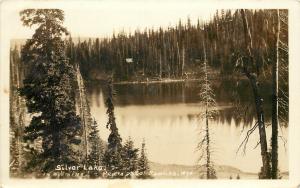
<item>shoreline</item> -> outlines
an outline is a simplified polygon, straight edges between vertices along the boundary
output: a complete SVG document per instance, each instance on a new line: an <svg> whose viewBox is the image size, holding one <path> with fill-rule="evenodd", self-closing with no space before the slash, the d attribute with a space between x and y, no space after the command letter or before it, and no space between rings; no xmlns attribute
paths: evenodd
<svg viewBox="0 0 300 188"><path fill-rule="evenodd" d="M135 81L121 81L115 82L112 84L118 85L135 84L149 84L164 83L168 83L185 82L198 81L202 80L198 78L190 79L172 79L168 78L166 79L157 80Z"/></svg>
<svg viewBox="0 0 300 188"><path fill-rule="evenodd" d="M145 79L140 79L125 81L114 81L113 84L116 85L136 84L148 84L167 83L174 83L179 82L177 83L188 82L194 82L201 81L201 78L194 77L192 78L165 78L159 79L155 78ZM84 80L88 83L106 82L108 80L105 78L97 79L90 79ZM219 77L214 77L209 81L217 81L221 79L222 80L235 80L235 78L231 77L223 77L217 76ZM242 81L243 80L248 80L242 77L238 80Z"/></svg>
<svg viewBox="0 0 300 188"><path fill-rule="evenodd" d="M203 179L200 177L205 176L206 171L204 165L200 165L197 169L197 165L192 165L170 164L165 164L153 162L151 160L150 164L150 168L153 174L155 179L169 179L167 178L174 179ZM238 176L242 179L246 180L255 179L259 179L258 176L259 172L247 172L240 169L239 168L228 165L223 165L219 164L218 166L216 163L215 168L218 179L230 179L230 177L234 180ZM281 174L282 179L288 179L289 177L289 172L284 170Z"/></svg>

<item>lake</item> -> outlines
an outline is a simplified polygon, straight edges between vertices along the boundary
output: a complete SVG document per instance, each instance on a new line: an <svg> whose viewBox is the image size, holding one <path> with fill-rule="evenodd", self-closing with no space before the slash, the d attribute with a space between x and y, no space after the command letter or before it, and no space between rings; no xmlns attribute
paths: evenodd
<svg viewBox="0 0 300 188"><path fill-rule="evenodd" d="M124 142L129 136L134 142L136 147L140 147L144 138L149 161L165 164L172 164L195 165L200 154L195 149L200 139L199 132L204 124L197 118L197 114L201 113L204 109L199 103L199 83L196 81L188 82L161 83L143 84L114 84L114 89L116 94L114 100L116 121L120 134ZM260 147L255 147L259 139L258 130L250 137L245 156L241 150L238 154L237 151L238 147L245 137L247 130L255 124L255 112L252 104L253 102L252 94L247 80L236 82L223 80L213 82L219 113L217 118L209 122L210 127L213 151L213 159L216 164L232 166L246 172L259 172L261 165ZM87 84L87 96L90 102L91 114L95 118L99 125L100 135L103 140L107 140L109 133L105 126L107 121L106 108L104 103L106 96L106 87L104 82L94 82ZM279 167L281 171L288 171L288 152L284 145L283 141L279 138ZM267 122L270 121L270 115L271 107L270 100L265 100L265 118ZM286 126L279 129L279 134L288 140L288 127ZM263 92L266 99L270 96L269 92L270 85L266 85ZM269 142L271 135L271 126L267 126L267 136Z"/></svg>

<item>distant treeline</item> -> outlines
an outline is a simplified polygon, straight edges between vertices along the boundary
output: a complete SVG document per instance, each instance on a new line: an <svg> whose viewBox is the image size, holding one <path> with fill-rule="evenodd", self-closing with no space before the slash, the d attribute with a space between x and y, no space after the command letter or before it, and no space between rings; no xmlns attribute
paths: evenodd
<svg viewBox="0 0 300 188"><path fill-rule="evenodd" d="M123 33L113 34L112 38L92 39L77 42L73 42L71 37L66 41L67 45L67 54L70 58L72 62L79 63L82 74L85 79L100 79L105 75L113 73L115 80L122 81L145 79L162 78L189 78L194 76L198 66L203 60L203 42L207 52L208 64L216 70L222 76L227 76L232 75L235 71L237 59L246 53L244 45L244 34L242 18L239 11L223 10L218 10L210 21L202 23L199 19L194 25L189 18L183 23L180 19L176 26L166 28L137 30L132 33ZM247 10L246 12L249 22L249 26L251 30L253 44L254 54L260 61L254 69L262 68L265 79L270 77L270 68L269 66L274 59L275 45L275 31L276 21L274 18L274 10ZM281 40L287 43L288 30L281 30Z"/></svg>
<svg viewBox="0 0 300 188"><path fill-rule="evenodd" d="M180 19L176 26L166 28L137 30L132 33L127 33L123 32L116 34L109 38L94 38L78 40L71 38L66 39L66 52L72 63L80 65L81 72L85 80L103 79L110 74L114 74L114 81L137 81L149 79L177 78L193 78L197 77L198 67L203 61L203 42L206 49L208 64L221 76L231 76L236 75L237 61L245 54L243 22L239 11L223 10L217 10L216 13L210 21L204 22L197 20L196 24L192 24L192 22L189 18L183 23ZM254 56L258 57L259 61L254 69L260 69L264 78L269 80L271 73L271 66L268 66L274 61L275 45L276 41L275 34L276 21L274 17L275 10L246 10L253 43ZM283 27L280 34L281 41L288 46L288 27ZM287 83L288 78L288 74L283 73L280 79ZM287 68L288 64L288 56L283 57L287 65L279 65ZM14 50L13 54L17 55L16 50Z"/></svg>

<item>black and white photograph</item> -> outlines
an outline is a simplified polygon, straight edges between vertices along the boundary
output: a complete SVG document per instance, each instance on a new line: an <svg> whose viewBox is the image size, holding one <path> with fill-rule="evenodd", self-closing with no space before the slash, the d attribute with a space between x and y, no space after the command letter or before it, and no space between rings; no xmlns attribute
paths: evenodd
<svg viewBox="0 0 300 188"><path fill-rule="evenodd" d="M8 179L22 180L67 179L71 181L92 180L132 179L153 182L157 180L196 180L201 182L207 179L240 181L247 180L281 180L290 181L291 152L299 142L291 141L289 132L292 126L299 126L289 120L298 111L290 108L291 82L290 71L292 66L290 59L290 44L292 40L290 35L291 13L289 7L267 8L263 7L209 6L193 1L182 2L174 1L131 1L127 2L105 1L80 3L44 6L40 0L40 6L17 5L6 10L10 27L8 41L7 68L8 122L6 134L1 128L1 135L6 135L8 151Z"/></svg>

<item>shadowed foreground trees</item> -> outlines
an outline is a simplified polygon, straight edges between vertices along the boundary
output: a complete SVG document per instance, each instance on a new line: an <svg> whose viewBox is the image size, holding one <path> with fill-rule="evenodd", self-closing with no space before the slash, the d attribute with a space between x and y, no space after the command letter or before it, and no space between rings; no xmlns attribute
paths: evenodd
<svg viewBox="0 0 300 188"><path fill-rule="evenodd" d="M123 171L125 179L126 178L132 178L137 170L138 154L139 149L135 148L134 145L134 144L130 137L129 137L124 144L123 148L122 149L123 170Z"/></svg>
<svg viewBox="0 0 300 188"><path fill-rule="evenodd" d="M141 153L137 163L137 178L142 179L147 179L152 178L151 174L150 173L149 161L148 160L145 149L145 140L143 140L141 151Z"/></svg>
<svg viewBox="0 0 300 188"><path fill-rule="evenodd" d="M141 152L141 156L138 160L138 149L134 147L133 141L129 137L126 141L124 145L122 145L122 139L120 135L117 127L116 120L114 112L114 107L113 100L115 93L113 86L111 78L107 84L108 96L105 103L107 108L108 121L106 126L110 131L108 139L107 151L106 149L103 159L103 163L105 166L107 173L107 177L111 179L122 178L131 178L135 177L140 178L146 179L151 177L148 174L150 170L148 165L148 161L145 154L144 147L145 143L143 143Z"/></svg>
<svg viewBox="0 0 300 188"><path fill-rule="evenodd" d="M244 34L245 48L244 56L242 56L238 62L242 73L249 79L253 93L254 100L256 108L257 116L257 126L259 130L262 161L263 166L261 171L260 178L264 179L266 178L270 178L270 157L268 151L266 135L263 104L263 100L260 93L259 86L258 76L260 75L260 70L259 66L260 56L254 56L255 50L258 50L253 48L253 44L251 32L249 28L248 20L246 16L245 12L242 8L240 11L242 18L243 22Z"/></svg>
<svg viewBox="0 0 300 188"><path fill-rule="evenodd" d="M101 166L103 163L102 159L104 154L104 144L100 138L99 136L99 132L97 123L94 119L92 126L91 124L91 130L88 137L91 147L87 160L86 164L93 166ZM93 178L103 177L104 170L103 172L102 168L101 170L93 171L89 172L90 177Z"/></svg>
<svg viewBox="0 0 300 188"><path fill-rule="evenodd" d="M29 65L32 68L23 81L23 86L20 90L21 95L25 97L27 109L33 116L29 126L25 127L25 133L24 137L25 141L34 142L39 136L42 140L42 151L38 152L28 145L27 146L32 155L34 160L29 161L26 167L30 170L35 169L44 173L48 173L53 171L57 164L67 164L74 165L78 163L79 155L72 146L80 143L80 137L78 137L80 129L80 120L75 111L74 86L75 72L73 66L69 63L65 54L64 43L62 36L68 34L67 30L62 25L64 18L63 11L56 9L27 9L20 12L23 25L28 27L37 26L37 28L31 39L28 39L22 49L22 62Z"/></svg>
<svg viewBox="0 0 300 188"><path fill-rule="evenodd" d="M115 118L114 109L113 98L114 92L112 82L112 80L109 80L107 84L108 96L105 102L107 109L108 121L106 126L110 131L109 137L108 138L108 142L107 149L104 155L103 161L106 168L108 178L123 178L123 174L122 170L123 166L122 153L122 139L118 131Z"/></svg>
<svg viewBox="0 0 300 188"><path fill-rule="evenodd" d="M279 57L279 51L285 51L286 43L286 37L283 33L284 39L280 42L280 22L281 24L280 11L284 16L286 11L276 10L269 10L269 16L273 16L275 19L268 37L272 39L273 42L268 47L274 49L267 53L270 53L269 68L266 68L264 64L264 58L262 54L260 54L266 44L265 43L266 37L265 39L261 33L257 35L262 37L260 40L254 41L252 36L253 34L249 26L247 10L240 9L240 13L243 21L245 47L237 60L237 67L248 79L251 85L257 116L257 123L248 132L246 137L248 140L250 134L258 127L260 137L259 144L261 149L262 165L261 171L259 174L259 178L264 179L278 179L278 133L279 103L278 97L279 93L279 70L287 66L286 61L287 55L283 55L283 52ZM265 77L266 71L272 77L272 90L271 94L272 98L272 129L271 148L269 152L266 132L266 127L264 105L264 100L262 96L261 86L262 78L260 77ZM288 96L286 88L287 88L287 82L283 81L288 77L287 71L282 75L283 82L281 84L284 96ZM288 98L283 98L283 102L287 105ZM283 15L283 22L287 20ZM283 64L279 67L279 61ZM286 105L284 109L288 109ZM285 105L281 105L281 107Z"/></svg>

